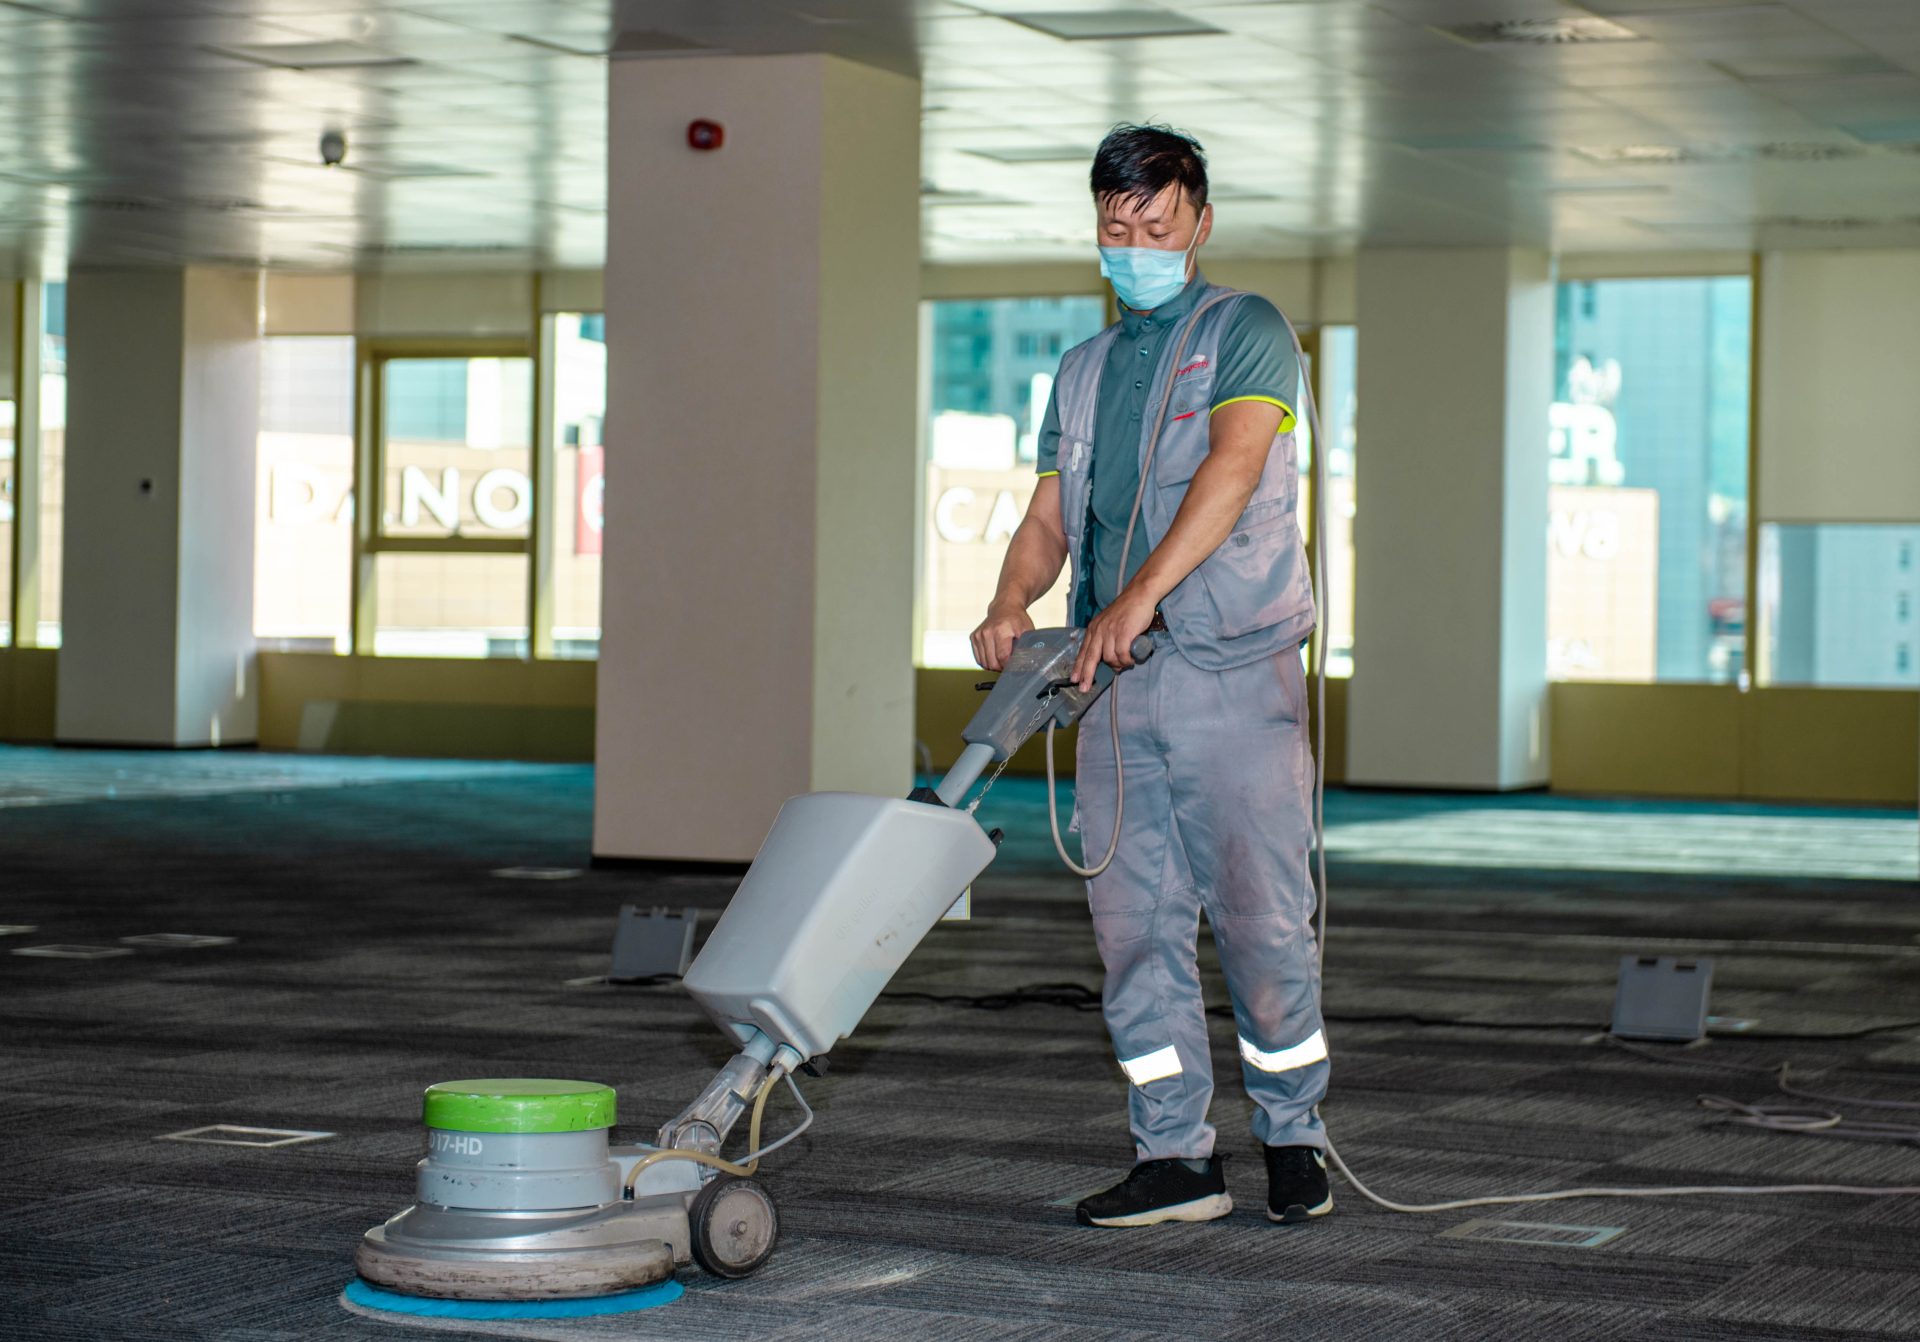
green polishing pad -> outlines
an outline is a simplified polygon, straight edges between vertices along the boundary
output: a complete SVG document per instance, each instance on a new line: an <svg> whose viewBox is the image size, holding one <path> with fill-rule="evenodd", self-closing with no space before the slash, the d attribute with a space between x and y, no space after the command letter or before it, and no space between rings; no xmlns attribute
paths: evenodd
<svg viewBox="0 0 1920 1342"><path fill-rule="evenodd" d="M610 1087L596 1083L554 1079L492 1078L436 1083L424 1091L423 1118L429 1128L469 1132L518 1133L557 1133L609 1128L615 1124L615 1092Z"/></svg>

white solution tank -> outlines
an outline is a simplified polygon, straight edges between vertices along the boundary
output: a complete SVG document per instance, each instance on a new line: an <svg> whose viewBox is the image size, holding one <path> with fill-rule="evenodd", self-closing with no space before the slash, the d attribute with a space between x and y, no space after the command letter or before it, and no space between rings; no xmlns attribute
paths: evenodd
<svg viewBox="0 0 1920 1342"><path fill-rule="evenodd" d="M968 813L932 803L824 791L792 798L784 805L730 904L684 978L684 985L721 1026L746 1042L756 1029L808 1058L823 1054L852 1032L911 952L995 855L995 844Z"/></svg>

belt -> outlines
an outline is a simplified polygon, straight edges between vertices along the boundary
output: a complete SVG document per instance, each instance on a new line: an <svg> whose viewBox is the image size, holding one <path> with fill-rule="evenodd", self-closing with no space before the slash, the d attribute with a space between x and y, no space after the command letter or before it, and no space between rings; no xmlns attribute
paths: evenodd
<svg viewBox="0 0 1920 1342"><path fill-rule="evenodd" d="M1163 612L1157 607L1147 628L1147 632L1164 632L1169 629Z"/></svg>

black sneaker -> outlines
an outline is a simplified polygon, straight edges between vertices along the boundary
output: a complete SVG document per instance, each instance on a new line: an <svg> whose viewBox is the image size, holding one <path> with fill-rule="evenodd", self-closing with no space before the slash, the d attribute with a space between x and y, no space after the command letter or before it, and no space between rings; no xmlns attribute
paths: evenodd
<svg viewBox="0 0 1920 1342"><path fill-rule="evenodd" d="M1265 1146L1263 1150L1269 1178L1268 1219L1275 1223L1300 1224L1332 1212L1333 1204L1324 1151L1308 1146Z"/></svg>
<svg viewBox="0 0 1920 1342"><path fill-rule="evenodd" d="M1075 1215L1082 1225L1108 1227L1139 1227L1170 1221L1200 1222L1225 1217L1234 1207L1224 1183L1222 1157L1209 1157L1204 1172L1195 1172L1181 1159L1156 1159L1138 1163L1121 1184L1079 1202Z"/></svg>

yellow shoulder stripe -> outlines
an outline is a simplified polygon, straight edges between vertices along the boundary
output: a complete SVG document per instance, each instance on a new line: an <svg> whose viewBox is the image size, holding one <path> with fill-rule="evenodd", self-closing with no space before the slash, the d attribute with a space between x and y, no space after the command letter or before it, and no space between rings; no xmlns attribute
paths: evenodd
<svg viewBox="0 0 1920 1342"><path fill-rule="evenodd" d="M1277 432L1290 432L1296 425L1296 417L1293 409L1277 398L1258 394L1233 397L1214 405L1209 412L1209 416L1227 406L1242 402L1259 402L1274 405L1282 411L1282 419Z"/></svg>
<svg viewBox="0 0 1920 1342"><path fill-rule="evenodd" d="M1061 473L1057 470L1040 471L1037 478L1046 478L1050 476L1057 476Z"/></svg>

